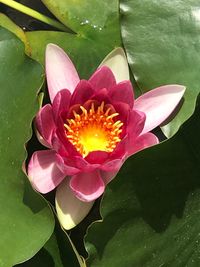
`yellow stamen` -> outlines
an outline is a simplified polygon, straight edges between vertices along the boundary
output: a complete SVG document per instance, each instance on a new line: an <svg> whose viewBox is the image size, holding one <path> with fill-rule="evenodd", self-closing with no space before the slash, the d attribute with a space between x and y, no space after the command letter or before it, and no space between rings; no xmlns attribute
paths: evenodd
<svg viewBox="0 0 200 267"><path fill-rule="evenodd" d="M67 119L67 121L64 125L66 132L66 136L71 143L73 144L83 157L87 156L90 152L98 150L102 151L111 152L115 149L116 145L121 141L120 136L122 129L123 123L119 120L115 121L115 118L120 114L116 113L113 113L109 115L111 108L106 109L103 101L100 106L99 105L95 111L94 103L91 104L91 108L88 110L81 106L80 107L82 114L77 114L74 110L73 112L74 118L70 119Z"/></svg>

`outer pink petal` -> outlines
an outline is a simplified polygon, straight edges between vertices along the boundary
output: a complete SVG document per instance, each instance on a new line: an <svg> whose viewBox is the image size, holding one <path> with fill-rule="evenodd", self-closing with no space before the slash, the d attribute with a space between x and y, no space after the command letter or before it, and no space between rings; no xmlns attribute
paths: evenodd
<svg viewBox="0 0 200 267"><path fill-rule="evenodd" d="M62 173L57 166L55 162L56 162L56 154L54 151L50 150L45 150L43 151L38 151L33 154L28 166L28 176L34 188L38 191L42 193L46 193L52 190L65 178L65 174Z"/></svg>
<svg viewBox="0 0 200 267"><path fill-rule="evenodd" d="M52 108L55 121L56 123L61 112L66 111L66 114L68 111L70 102L71 94L68 89L64 89L60 91L59 91L56 95L53 101Z"/></svg>
<svg viewBox="0 0 200 267"><path fill-rule="evenodd" d="M103 88L105 88L109 89L113 87L116 83L116 81L114 75L110 69L111 68L105 67L107 66L103 66L99 68L98 68L94 74L93 74L89 80L94 90L99 90Z"/></svg>
<svg viewBox="0 0 200 267"><path fill-rule="evenodd" d="M128 156L130 156L139 151L154 145L158 144L159 142L158 138L153 134L151 133L146 133L133 140L130 139L129 142Z"/></svg>
<svg viewBox="0 0 200 267"><path fill-rule="evenodd" d="M45 144L49 147L51 147L52 143L52 136L56 126L55 125L53 117L52 108L50 104L48 104L39 110L35 120L36 127L39 132L39 133L43 138L45 142L41 142L43 143L41 144L47 143ZM40 141L40 138L37 139Z"/></svg>
<svg viewBox="0 0 200 267"><path fill-rule="evenodd" d="M131 109L132 108L133 108L134 99L134 95L132 85L130 81L124 81L119 83L115 86L109 91L109 97L110 97L112 101L123 102L129 105Z"/></svg>
<svg viewBox="0 0 200 267"><path fill-rule="evenodd" d="M180 101L183 96L184 93L186 88L184 86L178 85L165 85L167 86L162 86L148 92L138 98L135 102L134 109L136 109L145 113L146 115L146 120L144 128L142 132L143 133L149 132L150 131L161 124L164 120L166 120L173 111Z"/></svg>
<svg viewBox="0 0 200 267"><path fill-rule="evenodd" d="M83 201L88 202L92 201L96 199L100 196L101 196L105 189L105 185L99 173L97 170L92 172L86 173L81 173L72 177L70 181L70 186L74 193L75 193L76 197Z"/></svg>
<svg viewBox="0 0 200 267"><path fill-rule="evenodd" d="M48 44L46 50L46 71L48 87L50 98L52 103L55 96L59 91L63 89L68 89L72 94L74 90L79 81L80 80L76 70L72 62L66 53L61 48L54 44Z"/></svg>

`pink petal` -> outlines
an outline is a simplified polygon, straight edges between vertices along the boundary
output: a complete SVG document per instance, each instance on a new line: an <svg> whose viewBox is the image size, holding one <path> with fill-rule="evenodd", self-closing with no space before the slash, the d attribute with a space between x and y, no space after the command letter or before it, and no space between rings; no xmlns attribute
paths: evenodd
<svg viewBox="0 0 200 267"><path fill-rule="evenodd" d="M79 81L80 80L76 70L72 62L68 56L64 51L64 50L54 44L48 44L46 50L46 72L48 88L51 101L52 103L54 98L59 91L63 89L68 89L72 94L74 90Z"/></svg>
<svg viewBox="0 0 200 267"><path fill-rule="evenodd" d="M72 177L70 181L70 186L74 193L75 193L76 197L83 201L88 202L92 201L96 199L100 196L101 196L104 191L105 187L105 185L99 173L100 172L96 170L96 171L85 173L81 173Z"/></svg>
<svg viewBox="0 0 200 267"><path fill-rule="evenodd" d="M84 202L78 199L74 194L69 186L69 179L65 179L58 187L56 191L56 195L55 200L57 214L59 219L60 223L64 229L69 230L71 229L81 222L87 215L91 209L94 203L94 201L90 202Z"/></svg>
<svg viewBox="0 0 200 267"><path fill-rule="evenodd" d="M99 104L103 102L105 103L109 101L108 92L106 88L102 88L104 89L101 89L96 92L97 93L93 95L92 100L96 100Z"/></svg>
<svg viewBox="0 0 200 267"><path fill-rule="evenodd" d="M45 142L42 142L42 144L45 144L49 147L51 147L52 143L52 136L56 126L55 125L53 117L52 108L50 104L48 104L39 110L35 120L36 128L39 132L40 135L41 135ZM39 140L40 141L41 140L39 135L38 141Z"/></svg>
<svg viewBox="0 0 200 267"><path fill-rule="evenodd" d="M113 103L113 105L117 113L119 113L119 114L116 118L116 120L119 120L125 124L129 116L129 114L131 110L130 111L130 106L128 104L120 102L115 102L117 103Z"/></svg>
<svg viewBox="0 0 200 267"><path fill-rule="evenodd" d="M154 145L158 144L159 142L158 138L153 134L151 133L146 133L142 135L141 134L138 138L131 140L130 138L129 143L128 157L139 151Z"/></svg>
<svg viewBox="0 0 200 267"><path fill-rule="evenodd" d="M94 74L93 74L89 80L94 90L99 90L103 88L105 88L109 89L113 87L116 83L115 78L112 72L108 67L105 66L101 66L103 67L98 68Z"/></svg>
<svg viewBox="0 0 200 267"><path fill-rule="evenodd" d="M52 190L65 178L65 174L62 173L57 166L55 162L56 162L56 154L54 151L50 150L46 150L42 151L38 151L33 154L28 166L28 176L30 180L31 183L36 190L42 193L47 193Z"/></svg>
<svg viewBox="0 0 200 267"><path fill-rule="evenodd" d="M125 80L129 80L129 69L127 59L123 49L121 47L117 47L119 48L116 48L108 54L101 64L100 63L100 67L102 66L106 66L110 68L112 71L114 75L117 82L117 83Z"/></svg>
<svg viewBox="0 0 200 267"><path fill-rule="evenodd" d="M68 89L64 89L60 91L59 91L56 95L53 101L52 107L53 113L53 114L55 121L57 121L59 116L61 112L65 111L68 112L70 102L71 94Z"/></svg>
<svg viewBox="0 0 200 267"><path fill-rule="evenodd" d="M134 95L132 85L130 81L124 81L119 83L115 86L109 91L109 97L110 97L112 101L123 102L129 105L131 109L132 108L133 108L134 99Z"/></svg>
<svg viewBox="0 0 200 267"><path fill-rule="evenodd" d="M117 159L109 161L106 163L102 164L101 169L102 170L108 172L113 172L114 170L114 172L118 171L121 167L124 161L123 159Z"/></svg>
<svg viewBox="0 0 200 267"><path fill-rule="evenodd" d="M89 82L85 80L81 80L78 84L73 93L71 100L71 106L77 104L83 105L87 100L89 100L94 93L94 91L91 86Z"/></svg>
<svg viewBox="0 0 200 267"><path fill-rule="evenodd" d="M109 154L107 152L103 151L92 151L94 152L90 152L86 158L85 156L85 160L86 160L91 164L101 164L105 162L105 160L107 160Z"/></svg>
<svg viewBox="0 0 200 267"><path fill-rule="evenodd" d="M135 138L140 135L144 127L146 117L145 113L136 110L132 110L130 113L127 127L127 131L128 135L132 137L132 139Z"/></svg>
<svg viewBox="0 0 200 267"><path fill-rule="evenodd" d="M71 176L76 174L80 172L81 171L77 168L68 164L66 163L68 162L65 162L64 158L62 158L58 153L56 156L56 161L58 166L61 171L61 172L65 174L65 176Z"/></svg>
<svg viewBox="0 0 200 267"><path fill-rule="evenodd" d="M101 171L101 174L102 178L104 181L106 185L113 180L116 176L119 170L118 168L118 170L107 172L109 171Z"/></svg>
<svg viewBox="0 0 200 267"><path fill-rule="evenodd" d="M136 109L145 113L146 115L146 120L144 128L142 132L143 133L149 132L150 131L161 124L162 122L166 120L176 107L182 98L186 88L184 86L178 85L166 85L157 88L146 93L138 98L135 102L134 109Z"/></svg>

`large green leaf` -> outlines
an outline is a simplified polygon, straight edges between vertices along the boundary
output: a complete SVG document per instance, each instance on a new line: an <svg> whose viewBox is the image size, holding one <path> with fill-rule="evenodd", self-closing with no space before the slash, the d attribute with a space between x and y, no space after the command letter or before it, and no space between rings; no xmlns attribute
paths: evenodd
<svg viewBox="0 0 200 267"><path fill-rule="evenodd" d="M0 104L1 108L0 117L1 130L0 137L0 156L1 160L0 169L0 208L1 212L0 221L0 267L8 267L32 257L44 244L53 232L54 224L54 220L51 212L45 201L36 193L32 189L27 179L22 170L22 163L25 158L25 143L30 136L31 132L30 128L32 119L36 112L38 107L36 96L43 82L43 71L40 65L24 55L24 47L22 43L16 36L4 29L0 27Z"/></svg>
<svg viewBox="0 0 200 267"><path fill-rule="evenodd" d="M67 234L63 231L62 230L58 224L56 224L56 227L54 232L50 239L47 242L43 248L32 258L30 260L15 266L18 267L67 267L65 266L74 267L80 267L80 266L84 267L83 263L82 265L82 260L78 254L77 257L72 247L71 241L70 240Z"/></svg>
<svg viewBox="0 0 200 267"><path fill-rule="evenodd" d="M199 256L200 248L200 181L199 177L200 155L200 146L199 142L200 130L200 106L197 107L195 114L173 138L149 149L143 151L133 156L124 164L123 168L107 189L101 207L103 222L99 223L95 223L90 227L88 235L86 239L89 253L88 266L95 267L105 266L116 267L120 266L127 267L133 266L140 267L170 266L171 267L193 267L200 266L200 260Z"/></svg>
<svg viewBox="0 0 200 267"><path fill-rule="evenodd" d="M80 76L81 77L86 79L91 75L102 60L114 47L119 45L119 37L118 40L115 34L115 40L111 41L109 35L105 36L104 42L102 43L98 40L91 40L82 38L71 34L59 32L36 31L34 32L27 32L26 34L30 44L32 51L31 57L37 60L41 63L44 64L44 57L46 45L49 43L54 43L58 45L64 49L68 54L73 61L75 65Z"/></svg>
<svg viewBox="0 0 200 267"><path fill-rule="evenodd" d="M198 0L186 0L170 1L160 0L150 1L146 0L142 1L138 0L121 0L122 28L122 36L124 45L127 53L130 66L137 83L143 92L147 91L155 87L163 84L176 83L186 85L187 89L183 105L177 117L169 124L162 129L168 137L173 135L179 129L180 125L190 117L194 110L196 98L200 90L200 77L198 67L200 64L200 37L199 33L200 29L199 16L199 12L200 4Z"/></svg>

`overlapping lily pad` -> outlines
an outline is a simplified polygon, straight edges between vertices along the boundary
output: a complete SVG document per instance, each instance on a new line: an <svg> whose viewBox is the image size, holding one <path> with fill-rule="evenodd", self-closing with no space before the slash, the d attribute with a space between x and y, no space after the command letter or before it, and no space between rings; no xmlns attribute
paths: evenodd
<svg viewBox="0 0 200 267"><path fill-rule="evenodd" d="M24 47L21 41L14 35L3 28L0 28L0 99L1 103L0 116L1 131L0 140L0 156L1 160L0 169L0 207L1 211L0 222L0 266L10 267L33 256L44 244L53 232L54 224L54 220L51 212L47 204L38 194L33 191L22 170L22 163L25 158L25 143L31 134L31 122L37 110L38 106L36 96L43 82L43 71L40 65L24 55Z"/></svg>
<svg viewBox="0 0 200 267"><path fill-rule="evenodd" d="M199 33L200 29L200 4L198 0L159 1L121 0L122 28L122 32L123 42L127 53L130 66L138 85L143 92L164 84L177 83L187 86L187 89L183 105L178 115L173 122L162 128L164 132L168 137L173 135L179 128L182 123L190 117L194 110L197 96L200 90L200 77L198 67L200 64L200 37Z"/></svg>
<svg viewBox="0 0 200 267"><path fill-rule="evenodd" d="M85 79L89 77L97 67L105 56L114 48L121 45L119 22L118 2L117 0L107 1L79 1L75 5L74 1L61 0L54 1L45 0L43 1L55 16L67 26L74 31L74 34L66 33L62 32L44 31L27 32L26 35L29 41L32 51L31 56L43 64L44 62L44 53L46 45L51 42L56 44L63 48L70 56L76 66L80 76ZM95 7L95 10L98 9L98 16L94 15L94 11L91 7Z"/></svg>
<svg viewBox="0 0 200 267"><path fill-rule="evenodd" d="M103 219L103 223L95 223L90 227L88 235L86 239L89 253L88 266L94 267L107 266L113 267L124 266L135 266L152 267L159 266L182 267L188 266L195 267L200 265L200 259L198 255L200 250L200 226L199 222L200 214L200 182L199 177L200 155L200 147L199 142L200 128L199 124L200 116L200 106L198 106L194 115L174 137L160 145L151 148L141 152L131 157L124 165L122 170L107 189L101 208Z"/></svg>

